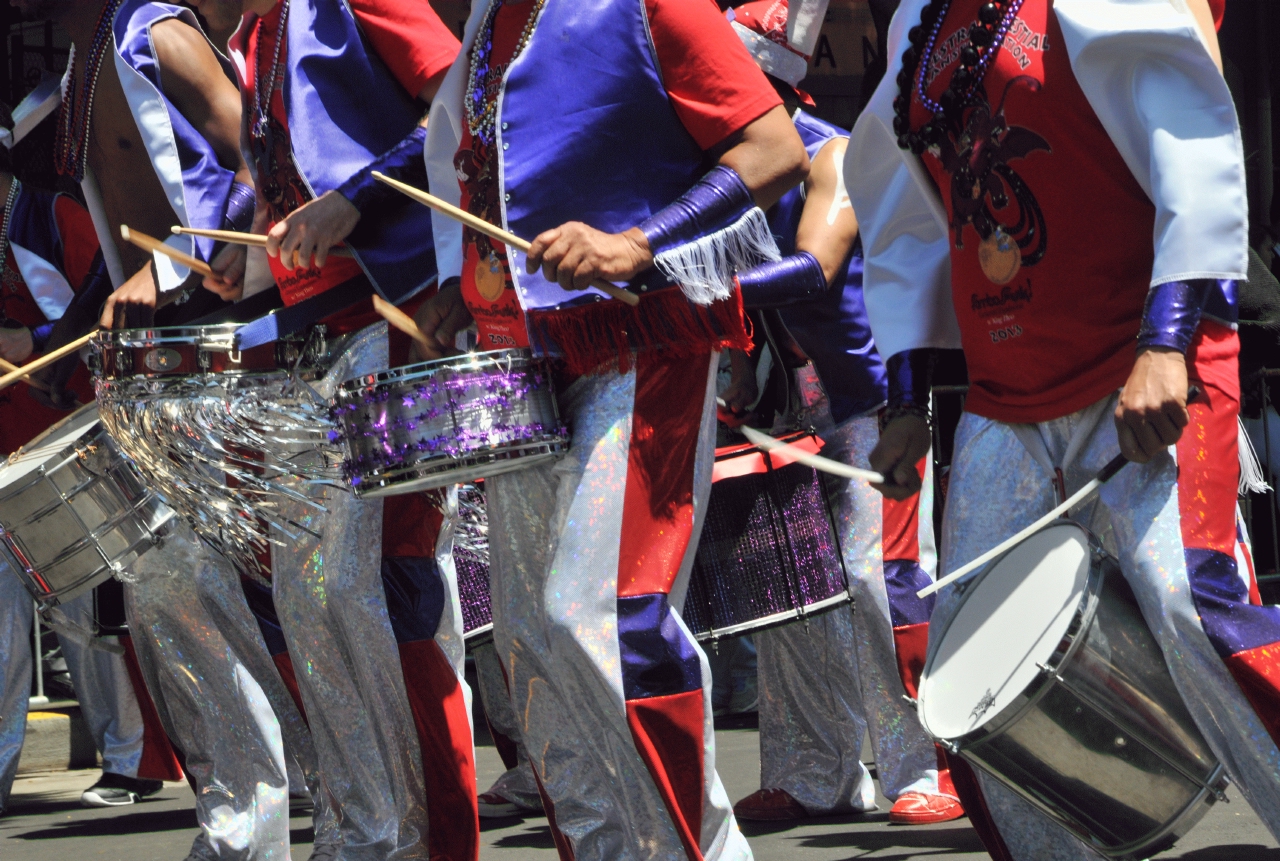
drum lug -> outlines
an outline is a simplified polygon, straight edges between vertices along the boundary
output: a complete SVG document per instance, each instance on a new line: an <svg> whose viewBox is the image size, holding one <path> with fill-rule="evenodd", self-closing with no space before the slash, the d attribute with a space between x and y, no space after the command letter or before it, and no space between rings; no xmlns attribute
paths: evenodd
<svg viewBox="0 0 1280 861"><path fill-rule="evenodd" d="M1035 665L1041 672L1049 676L1054 680L1061 683L1064 681L1061 676L1057 674L1056 669L1040 662Z"/></svg>
<svg viewBox="0 0 1280 861"><path fill-rule="evenodd" d="M132 374L134 367L133 355L131 350L125 349L119 349L114 353L115 363L115 371L121 375L127 375Z"/></svg>
<svg viewBox="0 0 1280 861"><path fill-rule="evenodd" d="M210 351L202 349L197 349L196 358L198 369L204 372L208 372L212 367L212 355Z"/></svg>
<svg viewBox="0 0 1280 861"><path fill-rule="evenodd" d="M909 696L909 695L904 694L902 698L913 710L918 710L918 700Z"/></svg>
<svg viewBox="0 0 1280 861"><path fill-rule="evenodd" d="M948 740L936 740L936 744L941 747L947 752L953 755L959 755L960 751L960 747L956 742Z"/></svg>

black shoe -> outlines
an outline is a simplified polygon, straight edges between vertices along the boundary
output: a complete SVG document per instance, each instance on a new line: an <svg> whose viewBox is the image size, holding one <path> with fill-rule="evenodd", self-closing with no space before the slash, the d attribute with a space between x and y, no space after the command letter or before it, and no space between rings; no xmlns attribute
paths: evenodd
<svg viewBox="0 0 1280 861"><path fill-rule="evenodd" d="M104 772L98 781L82 793L81 804L86 807L111 807L128 805L158 792L163 788L163 782L159 780L138 779L108 772Z"/></svg>

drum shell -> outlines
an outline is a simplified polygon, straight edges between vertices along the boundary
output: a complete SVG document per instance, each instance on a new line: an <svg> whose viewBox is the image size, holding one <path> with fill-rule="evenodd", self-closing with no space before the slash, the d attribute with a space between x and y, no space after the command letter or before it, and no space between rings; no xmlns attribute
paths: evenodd
<svg viewBox="0 0 1280 861"><path fill-rule="evenodd" d="M438 488L528 468L560 457L568 449L569 436L561 421L552 380L545 364L532 359L528 351L499 351L407 366L346 381L334 397L334 413L341 425L353 491L357 497L372 498Z"/></svg>
<svg viewBox="0 0 1280 861"><path fill-rule="evenodd" d="M763 471L734 470L740 473L714 482L681 617L697 639L703 641L762 630L849 604L852 600L828 491L817 470L796 462L776 467L770 454L751 448L734 456L762 458ZM717 458L718 464L731 458Z"/></svg>
<svg viewBox="0 0 1280 861"><path fill-rule="evenodd" d="M1132 592L1114 560L1096 549L1086 598L1060 647L1034 684L992 720L963 738L939 741L1005 784L1108 858L1143 859L1169 847L1199 820L1226 789L1224 772L1188 712L1167 669L1161 650L1146 624Z"/></svg>
<svg viewBox="0 0 1280 861"><path fill-rule="evenodd" d="M0 489L0 542L7 561L36 601L47 608L75 598L129 566L167 535L175 514L148 490L133 465L121 455L101 425L95 421L84 433L37 468ZM50 430L51 434L66 422L82 420L79 412Z"/></svg>

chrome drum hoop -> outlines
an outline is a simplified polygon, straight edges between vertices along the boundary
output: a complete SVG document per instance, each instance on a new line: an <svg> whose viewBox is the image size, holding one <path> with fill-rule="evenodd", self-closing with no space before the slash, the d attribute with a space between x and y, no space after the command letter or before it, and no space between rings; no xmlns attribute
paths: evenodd
<svg viewBox="0 0 1280 861"><path fill-rule="evenodd" d="M149 490L135 466L120 452L98 420L95 405L87 405L60 422L13 454L0 470L0 479L13 478L0 487L0 552L43 611L70 600L129 568L137 559L162 541L176 524L176 514ZM73 438L61 439L69 431L76 434ZM23 462L35 467L22 469Z"/></svg>
<svg viewBox="0 0 1280 861"><path fill-rule="evenodd" d="M394 369L345 381L334 396L332 412L347 452L345 471L356 497L370 498L428 490L529 468L558 458L568 451L570 436L561 419L548 363L533 358L529 350L504 350L442 359Z"/></svg>
<svg viewBox="0 0 1280 861"><path fill-rule="evenodd" d="M982 769L1107 858L1141 860L1167 849L1188 832L1224 794L1229 780L1185 706L1165 665L1162 651L1150 631L1116 560L1107 554L1096 537L1072 521L1060 521L1045 529L1069 525L1089 535L1090 565L1086 588L1065 633L1049 658L1037 664L1038 673L1017 698L973 731L950 739L931 734L940 745ZM965 587L968 601L982 583L1013 551L994 560ZM955 614L935 637L941 643L956 620ZM922 678L920 707L925 710L927 682ZM924 676L929 677L935 655L932 648Z"/></svg>

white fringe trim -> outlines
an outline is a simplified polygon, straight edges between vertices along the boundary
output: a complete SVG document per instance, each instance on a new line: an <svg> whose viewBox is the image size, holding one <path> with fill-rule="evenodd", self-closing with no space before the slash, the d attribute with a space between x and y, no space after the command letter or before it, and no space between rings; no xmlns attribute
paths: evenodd
<svg viewBox="0 0 1280 861"><path fill-rule="evenodd" d="M1265 493L1271 489L1265 478L1255 450L1251 440L1242 421L1238 418L1238 446L1240 473L1238 490L1240 495L1250 492L1257 493Z"/></svg>
<svg viewBox="0 0 1280 861"><path fill-rule="evenodd" d="M728 298L732 293L734 277L737 271L768 261L776 261L782 258L775 239L770 231L766 215L759 207L752 207L733 224L686 244L658 253L654 263L666 277L680 286L685 296L694 304L708 305L715 301Z"/></svg>

